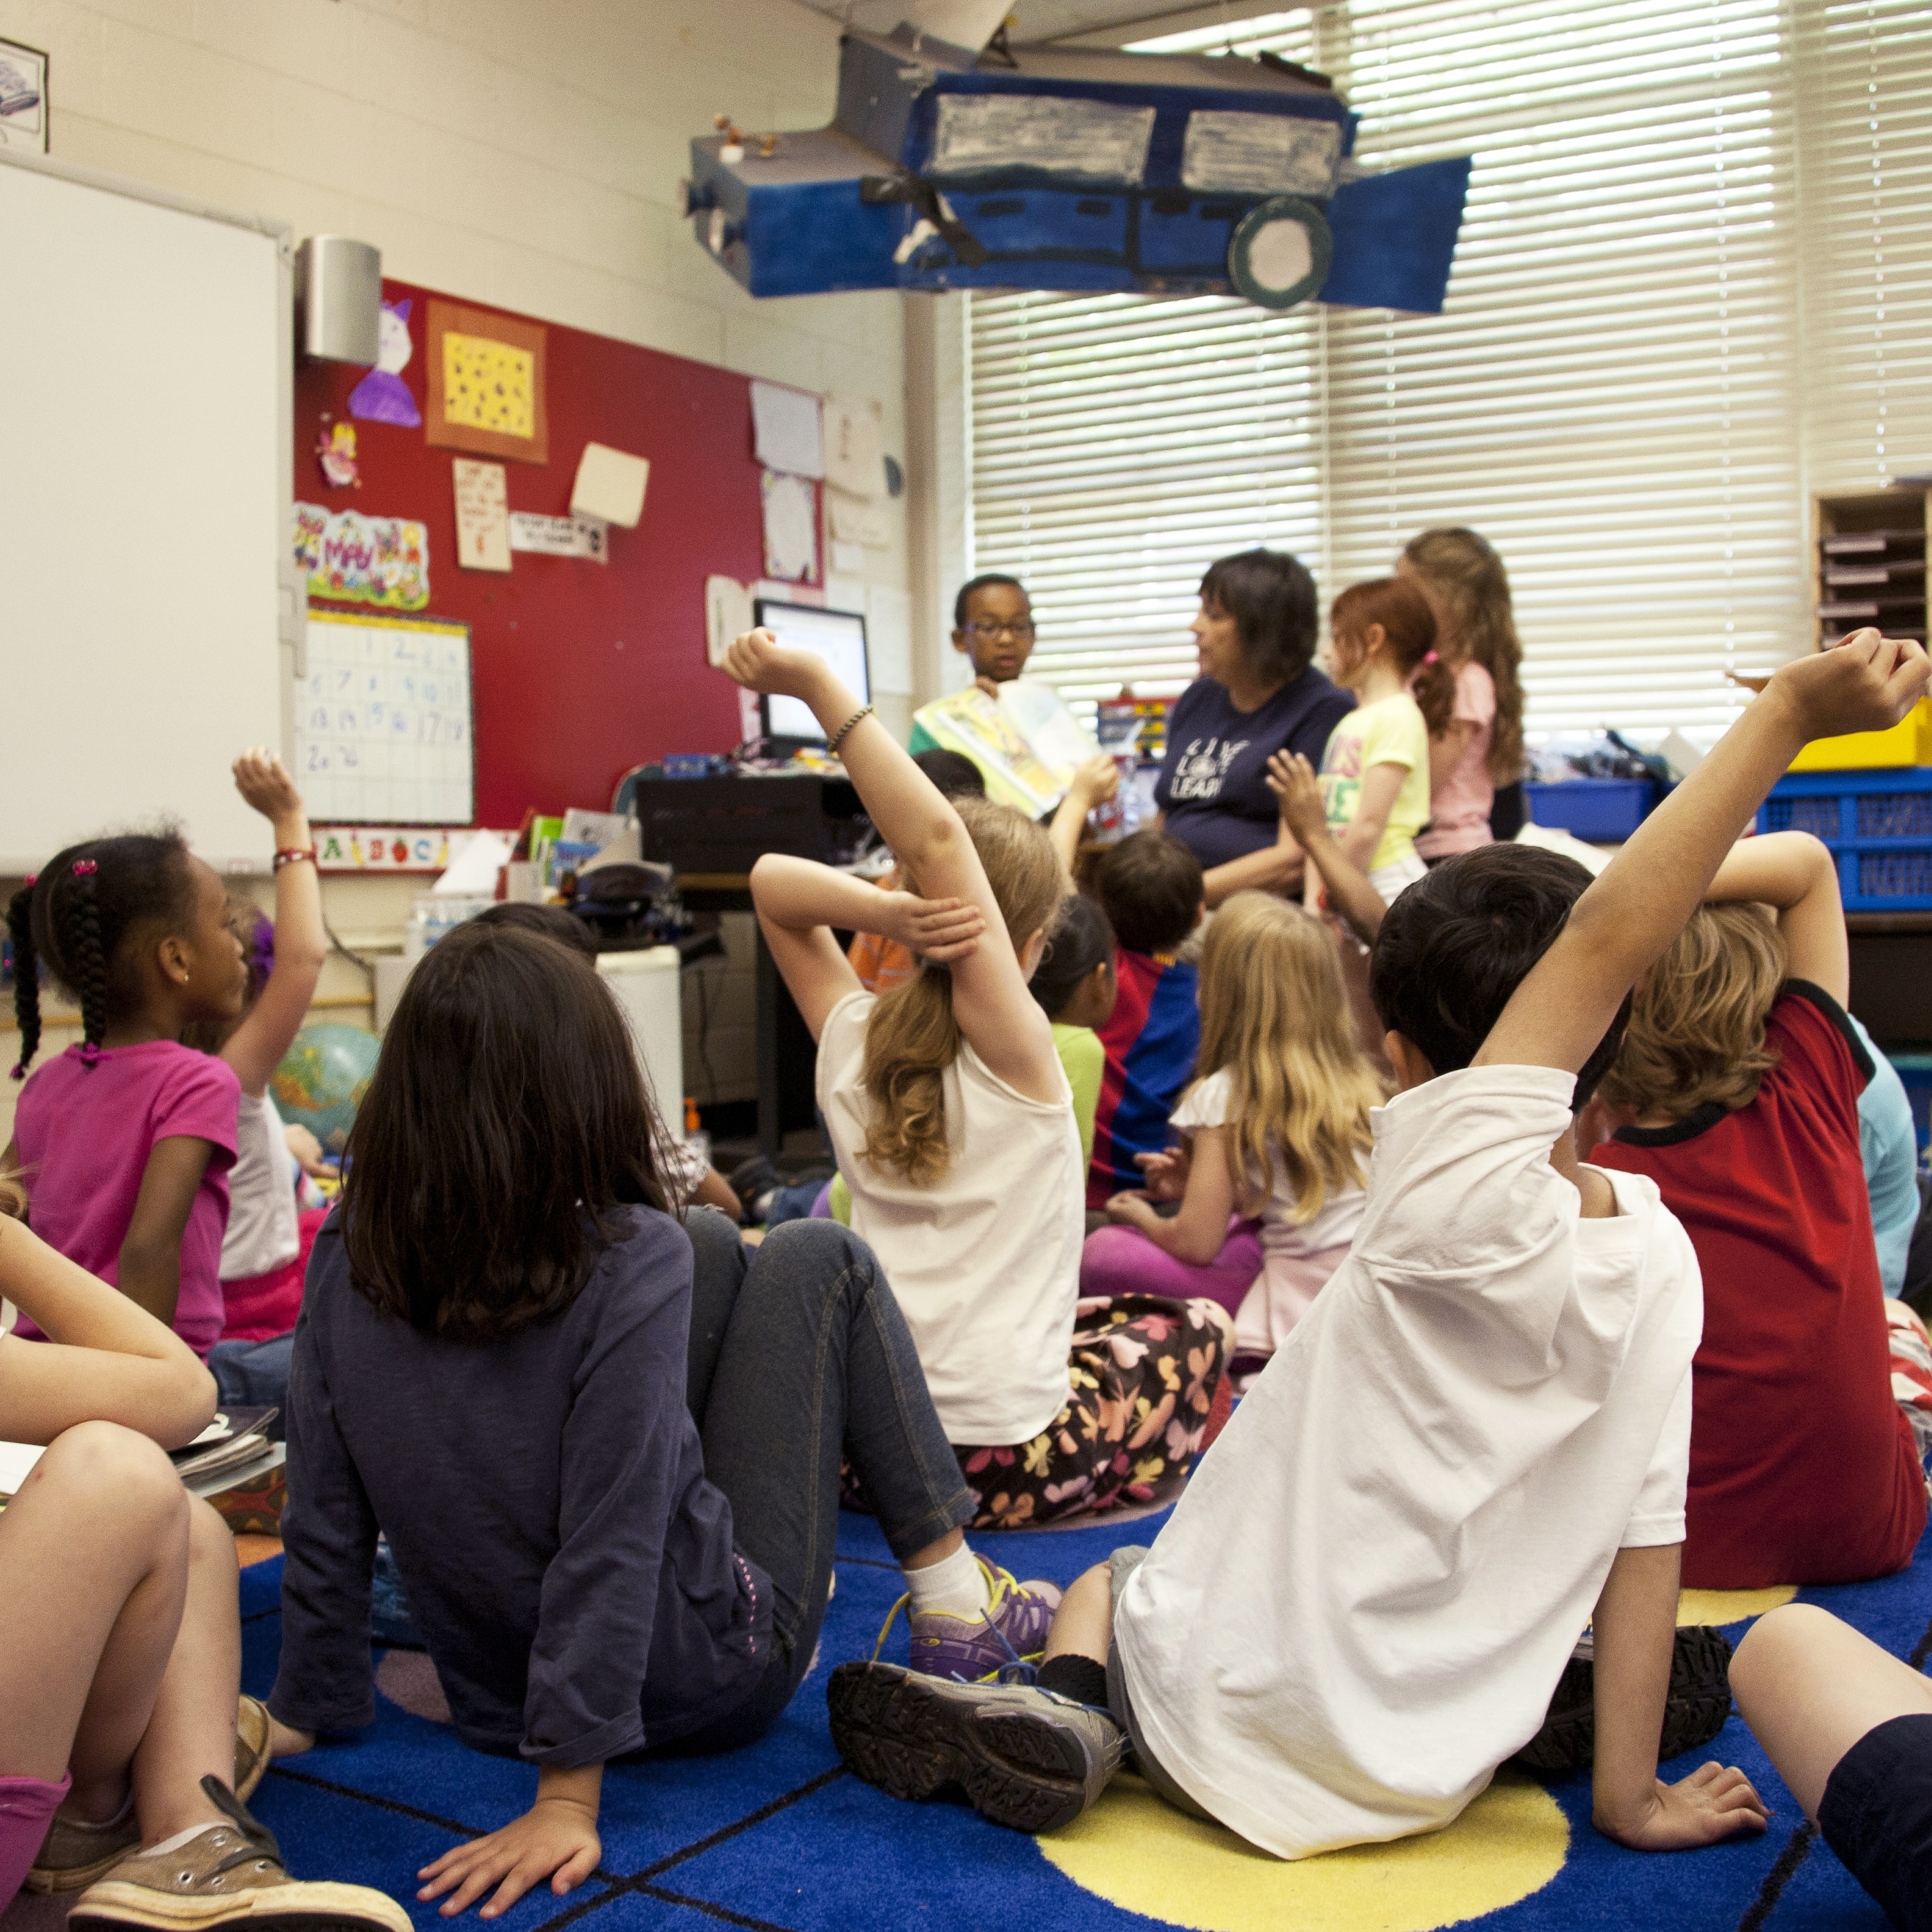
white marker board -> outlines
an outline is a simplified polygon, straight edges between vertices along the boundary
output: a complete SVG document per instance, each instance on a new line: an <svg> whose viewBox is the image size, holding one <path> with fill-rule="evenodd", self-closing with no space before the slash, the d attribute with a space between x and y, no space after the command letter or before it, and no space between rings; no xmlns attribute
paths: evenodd
<svg viewBox="0 0 1932 1932"><path fill-rule="evenodd" d="M99 832L173 817L211 862L268 868L272 835L235 793L228 769L236 753L255 743L284 750L301 596L284 568L290 529L292 323L288 234L278 224L224 214L88 171L8 152L0 154L0 642L7 742L0 760L0 873L34 870L62 845Z"/></svg>
<svg viewBox="0 0 1932 1932"><path fill-rule="evenodd" d="M296 682L294 772L314 823L468 826L475 817L469 630L466 625L440 620L315 610L309 616L305 675Z"/></svg>

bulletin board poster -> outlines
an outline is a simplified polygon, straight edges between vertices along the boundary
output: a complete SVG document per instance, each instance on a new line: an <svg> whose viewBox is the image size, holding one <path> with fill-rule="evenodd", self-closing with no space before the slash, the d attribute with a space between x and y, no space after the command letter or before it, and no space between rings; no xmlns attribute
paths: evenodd
<svg viewBox="0 0 1932 1932"><path fill-rule="evenodd" d="M329 825L450 827L475 823L476 797L470 632L467 625L445 620L311 610L307 626L307 674L296 681L296 770L311 821Z"/></svg>
<svg viewBox="0 0 1932 1932"><path fill-rule="evenodd" d="M714 574L750 584L765 572L760 469L755 457L750 378L721 368L392 279L385 280L382 363L376 372L323 360L299 362L296 374L292 496L353 531L347 515L419 528L425 603L412 610L358 601L359 584L309 578L311 616L326 604L391 623L431 615L469 627L476 778L472 803L449 815L421 806L394 817L371 803L371 822L516 826L526 812L607 808L625 771L672 752L728 751L740 738L737 689L706 658L705 580ZM646 459L651 484L637 527L610 526L603 557L512 550L484 556L460 540L456 464L502 465L501 510L512 520L567 520L584 448L592 442ZM524 363L497 355L502 344L528 357L530 407L466 422L464 385L477 368L478 342L520 380ZM355 470L330 474L316 452L344 428L354 431Z"/></svg>

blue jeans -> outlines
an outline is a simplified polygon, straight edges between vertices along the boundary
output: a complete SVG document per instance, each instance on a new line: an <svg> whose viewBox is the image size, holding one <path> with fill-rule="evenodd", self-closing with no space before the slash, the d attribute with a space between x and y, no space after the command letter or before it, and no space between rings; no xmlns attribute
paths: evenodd
<svg viewBox="0 0 1932 1932"><path fill-rule="evenodd" d="M231 1340L217 1342L207 1358L207 1365L216 1379L220 1401L225 1406L268 1406L281 1412L270 1423L266 1435L271 1441L284 1440L285 1415L294 1336L293 1330L264 1341Z"/></svg>

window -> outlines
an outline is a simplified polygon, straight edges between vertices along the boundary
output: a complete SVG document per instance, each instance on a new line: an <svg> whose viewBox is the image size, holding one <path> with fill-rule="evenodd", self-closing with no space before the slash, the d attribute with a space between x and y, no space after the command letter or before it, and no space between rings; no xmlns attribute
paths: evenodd
<svg viewBox="0 0 1932 1932"><path fill-rule="evenodd" d="M1109 692L1124 676L1144 689L1175 689L1191 675L1193 587L1213 557L1257 542L1294 548L1315 566L1324 595L1388 568L1407 536L1432 523L1467 522L1493 540L1509 563L1522 636L1531 729L1722 726L1740 701L1727 673L1768 669L1811 638L1806 488L1876 487L1902 467L1932 467L1932 16L1919 0L1354 0L1235 26L1238 50L1266 47L1333 73L1364 119L1359 157L1371 166L1472 153L1476 167L1445 314L1437 319L1313 308L1276 316L1228 298L977 297L968 322L973 564L1025 578L1042 620L1037 669L1076 700ZM1216 28L1150 43L1162 49L1226 44Z"/></svg>

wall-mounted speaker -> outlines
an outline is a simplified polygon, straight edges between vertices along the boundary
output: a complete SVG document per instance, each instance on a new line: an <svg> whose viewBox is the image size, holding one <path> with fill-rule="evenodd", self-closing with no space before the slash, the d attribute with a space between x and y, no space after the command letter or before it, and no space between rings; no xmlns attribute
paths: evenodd
<svg viewBox="0 0 1932 1932"><path fill-rule="evenodd" d="M304 239L296 252L296 284L297 347L304 356L372 367L378 362L382 273L380 251L375 246L344 236L321 234Z"/></svg>

